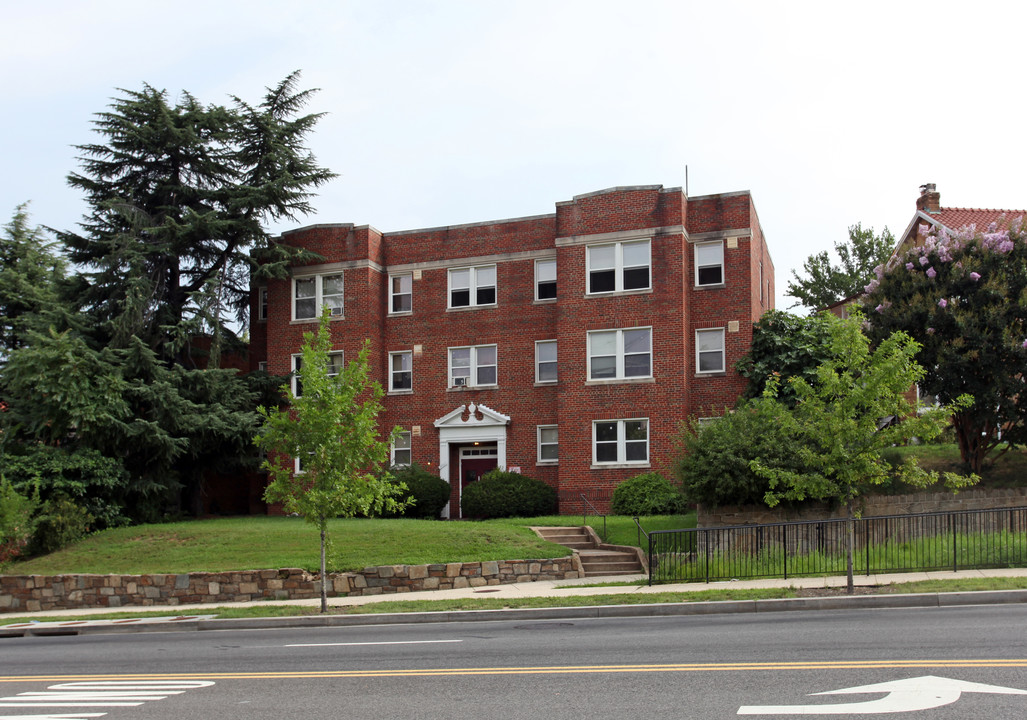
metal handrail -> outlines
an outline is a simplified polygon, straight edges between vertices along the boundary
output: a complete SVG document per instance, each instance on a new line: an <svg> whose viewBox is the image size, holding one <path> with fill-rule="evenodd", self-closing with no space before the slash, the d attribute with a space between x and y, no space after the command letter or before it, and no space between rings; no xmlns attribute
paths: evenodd
<svg viewBox="0 0 1027 720"><path fill-rule="evenodd" d="M638 547L642 547L641 538L643 534L646 538L647 554L648 585L652 587L653 547L652 542L649 534L642 527L639 521L639 516L634 516L633 520L636 525L637 529L636 539Z"/></svg>
<svg viewBox="0 0 1027 720"><path fill-rule="evenodd" d="M590 508L595 516L602 517L603 523L603 531L601 538L604 542L607 538L607 528L606 515L599 512L597 508L589 501L583 493L580 496L583 503L583 525L587 525L587 509Z"/></svg>

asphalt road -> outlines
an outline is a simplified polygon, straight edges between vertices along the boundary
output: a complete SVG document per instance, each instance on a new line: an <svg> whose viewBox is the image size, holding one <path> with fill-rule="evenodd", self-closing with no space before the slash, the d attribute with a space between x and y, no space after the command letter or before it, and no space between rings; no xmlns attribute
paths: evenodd
<svg viewBox="0 0 1027 720"><path fill-rule="evenodd" d="M816 705L821 718L835 705L846 711L831 717L866 717L869 710L936 707L903 711L891 717L1020 719L1027 716L1027 605L647 618L489 622L329 628L12 638L0 640L0 717L135 718L500 718L731 718L740 716L797 717L809 712L793 706ZM908 681L848 694L810 695L897 681ZM986 692L992 685L1023 694Z"/></svg>

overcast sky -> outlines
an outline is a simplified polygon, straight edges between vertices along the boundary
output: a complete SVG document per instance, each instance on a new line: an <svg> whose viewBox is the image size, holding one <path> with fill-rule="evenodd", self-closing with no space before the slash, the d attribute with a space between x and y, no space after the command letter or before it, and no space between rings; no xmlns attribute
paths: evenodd
<svg viewBox="0 0 1027 720"><path fill-rule="evenodd" d="M86 211L80 193L65 186L68 172L78 169L74 145L96 141L90 121L121 88L136 90L146 83L175 95L185 89L205 103L227 102L230 94L258 103L265 88L300 68L302 86L322 89L308 109L328 113L309 142L319 161L341 175L316 198L317 212L301 224L351 222L389 231L552 213L556 202L607 187L630 185L684 186L687 164L690 195L751 190L775 262L779 308L787 309L786 282L807 256L845 238L852 223L901 232L913 216L919 184L936 183L945 207L1027 208L1025 98L1027 4L1008 2L713 2L625 0L310 2L178 0L174 3L0 0L5 31L0 48L0 95L4 100L0 139L0 216L6 223L17 204L30 200L33 222L70 230Z"/></svg>

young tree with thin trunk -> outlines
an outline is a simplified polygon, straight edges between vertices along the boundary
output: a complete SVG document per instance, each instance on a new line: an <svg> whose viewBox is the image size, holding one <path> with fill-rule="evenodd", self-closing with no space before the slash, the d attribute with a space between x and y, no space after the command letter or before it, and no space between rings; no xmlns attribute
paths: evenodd
<svg viewBox="0 0 1027 720"><path fill-rule="evenodd" d="M330 315L325 307L317 333L305 333L302 349L302 393L297 397L286 387L290 405L280 408L259 408L265 424L255 443L270 456L263 466L269 473L270 481L264 496L270 502L282 502L285 512L296 513L317 527L320 537L321 612L327 612L327 569L328 523L332 518L374 514L401 509L405 503L397 499L406 488L401 484L390 484L383 468L388 460L393 434L382 437L377 426L383 392L378 383L369 380L367 343L357 357L336 374L331 374L329 366L330 336Z"/></svg>
<svg viewBox="0 0 1027 720"><path fill-rule="evenodd" d="M788 380L796 401L791 409L783 402L774 402L781 388L778 380L768 381L763 400L770 401L778 422L796 439L796 451L803 467L799 471L754 459L751 469L769 482L765 502L772 507L782 501L833 500L847 509L847 570L849 594L853 592L854 519L860 515L859 499L870 487L886 482L896 471L881 456L882 449L907 443L912 436L926 441L940 434L954 408L934 408L918 413L903 396L924 373L915 360L919 345L902 332L891 335L872 349L861 329L862 318L858 314L844 321L828 315L829 357L817 367L816 381L812 383L797 375ZM939 475L922 470L911 460L897 469L902 482L921 487L939 481ZM973 483L976 478L945 473L946 484L953 489Z"/></svg>

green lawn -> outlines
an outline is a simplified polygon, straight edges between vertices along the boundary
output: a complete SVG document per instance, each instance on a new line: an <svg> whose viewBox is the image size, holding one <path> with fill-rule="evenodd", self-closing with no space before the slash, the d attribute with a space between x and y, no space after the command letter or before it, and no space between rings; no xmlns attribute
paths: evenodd
<svg viewBox="0 0 1027 720"><path fill-rule="evenodd" d="M318 538L314 527L297 518L267 517L240 517L137 526L103 531L58 552L11 565L6 574L65 574L76 573L125 574L206 572L293 567L315 570L318 566ZM569 554L567 548L540 540L528 527L532 525L581 525L582 516L556 516L542 518L455 522L396 519L352 519L332 521L330 528L329 568L334 571L357 570L371 565L412 564L562 557ZM609 543L636 545L636 528L630 517L609 517ZM694 527L696 516L692 515L643 518L643 525L647 530ZM588 519L601 529L601 520Z"/></svg>

